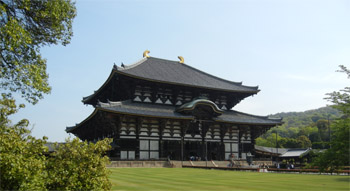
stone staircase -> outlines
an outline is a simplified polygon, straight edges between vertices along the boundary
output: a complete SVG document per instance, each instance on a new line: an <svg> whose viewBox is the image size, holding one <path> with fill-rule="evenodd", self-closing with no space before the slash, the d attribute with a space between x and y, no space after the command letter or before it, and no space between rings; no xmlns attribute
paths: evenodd
<svg viewBox="0 0 350 191"><path fill-rule="evenodd" d="M228 161L176 161L170 160L172 161L111 161L111 163L106 167L115 168L164 168L162 167L169 168L182 168L182 166L191 167L191 166L196 167L218 167L222 168L224 167L228 167L228 166L230 162ZM235 162L235 166L238 167L247 167L248 163L244 160L238 160L236 161ZM264 164L265 164L269 166L273 165L271 161L254 161L254 166L258 166Z"/></svg>
<svg viewBox="0 0 350 191"><path fill-rule="evenodd" d="M106 167L115 168L158 168L167 167L171 167L171 166L168 161L111 161L111 163Z"/></svg>

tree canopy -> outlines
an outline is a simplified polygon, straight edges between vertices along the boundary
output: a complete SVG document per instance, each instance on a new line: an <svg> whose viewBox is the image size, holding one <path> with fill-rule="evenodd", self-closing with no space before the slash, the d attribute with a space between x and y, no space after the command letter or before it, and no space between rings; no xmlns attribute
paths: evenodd
<svg viewBox="0 0 350 191"><path fill-rule="evenodd" d="M48 152L48 148L45 144L47 143L47 138L38 139L32 136L28 127L29 121L24 119L13 125L8 117L16 113L18 109L14 100L4 98L0 102L1 119L0 124L0 190L111 190L111 185L108 179L108 175L109 171L106 169L106 165L109 161L105 154L110 148L111 139L106 139L93 143L82 142L77 138L72 140L67 139L65 144L55 145L53 154Z"/></svg>
<svg viewBox="0 0 350 191"><path fill-rule="evenodd" d="M26 128L28 124L28 120L22 120L14 125L10 125L10 121L8 120L8 116L16 113L18 109L14 100L6 99L7 98L0 100L1 109L0 124L0 190L43 190L45 187L44 178L46 177L44 169L45 165L45 158L42 154L48 149L43 146L47 138L37 139L30 135L30 131Z"/></svg>
<svg viewBox="0 0 350 191"><path fill-rule="evenodd" d="M106 168L106 164L109 163L109 158L104 153L111 148L110 144L113 139L106 139L93 143L83 142L76 138L72 140L68 139L65 144L55 145L56 150L47 161L47 168L48 177L46 182L48 190L111 190L111 184L108 178L109 172Z"/></svg>
<svg viewBox="0 0 350 191"><path fill-rule="evenodd" d="M76 15L76 9L74 3L68 0L0 0L0 79L0 87L3 93L7 93L10 97L13 92L18 93L29 102L33 104L37 103L39 99L43 99L43 94L49 93L51 89L48 83L48 75L46 69L46 60L40 55L40 48L46 45L55 44L59 44L66 45L70 42L72 34L72 24L73 20Z"/></svg>
<svg viewBox="0 0 350 191"><path fill-rule="evenodd" d="M343 115L337 120L332 124L334 129L331 138L331 147L324 152L320 154L320 156L315 160L314 165L319 166L321 171L328 171L332 172L338 169L342 168L342 166L346 166L350 165L350 105L350 87L346 87L342 90L326 94L330 97L325 98L335 104L334 107L341 111ZM342 72L347 74L347 78L350 79L350 70L341 64L340 68L342 68L337 72Z"/></svg>
<svg viewBox="0 0 350 191"><path fill-rule="evenodd" d="M40 47L55 44L68 45L72 35L72 25L73 19L76 15L76 9L74 3L69 0L0 0L0 86L1 91L0 106L0 190L110 190L111 186L108 180L106 165L108 158L104 157L105 153L110 147L111 139L106 139L95 144L83 142L78 139L69 140L63 145L57 145L55 153L48 153L48 149L45 145L47 141L46 137L39 139L31 136L31 132L28 128L29 121L25 119L13 125L8 116L15 114L24 104L17 105L12 93L18 93L29 103L36 104L46 94L50 92L51 88L48 83L48 75L46 69L46 60L40 56Z"/></svg>
<svg viewBox="0 0 350 191"><path fill-rule="evenodd" d="M278 127L273 128L268 131L260 137L256 139L257 145L271 147L276 147L276 137L275 133L277 132L278 136L278 148L308 148L321 149L329 147L329 133L333 131L333 127L330 126L331 123L342 115L341 112L334 108L329 106L303 112L291 112L279 113L272 115L275 117L283 117L284 124Z"/></svg>

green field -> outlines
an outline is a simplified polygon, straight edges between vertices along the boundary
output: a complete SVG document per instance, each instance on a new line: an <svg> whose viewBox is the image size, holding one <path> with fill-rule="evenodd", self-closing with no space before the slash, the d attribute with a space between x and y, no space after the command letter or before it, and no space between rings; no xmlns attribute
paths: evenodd
<svg viewBox="0 0 350 191"><path fill-rule="evenodd" d="M191 191L198 190L214 190L218 191L227 190L294 190L315 190L319 191L328 190L350 190L349 182L350 176L313 175L299 174L258 173L254 172L227 171L217 170L211 170L180 168L112 168L111 171L110 179L113 185L112 190L185 190Z"/></svg>

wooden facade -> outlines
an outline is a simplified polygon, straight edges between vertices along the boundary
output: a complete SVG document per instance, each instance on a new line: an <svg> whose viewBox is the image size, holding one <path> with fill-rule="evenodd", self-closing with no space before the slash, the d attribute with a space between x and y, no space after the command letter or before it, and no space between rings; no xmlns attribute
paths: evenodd
<svg viewBox="0 0 350 191"><path fill-rule="evenodd" d="M271 127L281 124L281 119L275 119L247 114L232 110L235 105L245 98L259 92L257 87L244 86L240 83L228 81L203 72L179 62L150 57L146 57L133 65L121 67L114 66L110 75L104 84L92 95L84 98L83 102L94 106L95 110L87 119L73 127L67 127L66 131L75 135L81 139L94 142L108 137L113 139L113 149L110 153L110 157L121 160L159 160L169 158L175 160L189 160L191 156L204 160L226 160L232 152L238 158L244 158L249 153L254 153L255 139Z"/></svg>

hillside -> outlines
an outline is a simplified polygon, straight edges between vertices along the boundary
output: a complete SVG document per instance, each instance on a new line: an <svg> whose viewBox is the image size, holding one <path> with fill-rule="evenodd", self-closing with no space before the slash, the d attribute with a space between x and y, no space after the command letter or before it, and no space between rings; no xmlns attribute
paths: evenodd
<svg viewBox="0 0 350 191"><path fill-rule="evenodd" d="M308 148L310 147L319 149L328 148L330 137L332 130L332 121L337 118L341 117L341 113L337 110L331 107L323 107L318 109L310 110L303 112L288 112L278 113L270 116L270 117L282 117L284 124L278 127L273 128L268 131L260 137L256 139L256 144L262 146L272 147L276 147L276 134L277 132L278 147L283 148Z"/></svg>
<svg viewBox="0 0 350 191"><path fill-rule="evenodd" d="M329 106L326 107L322 107L317 109L309 110L302 112L287 112L277 113L269 116L273 117L282 118L283 118L283 122L286 124L282 125L287 128L293 127L297 127L299 128L304 127L317 122L318 120L323 119L328 120L328 116L330 120L338 118L341 116L341 113L337 110Z"/></svg>

